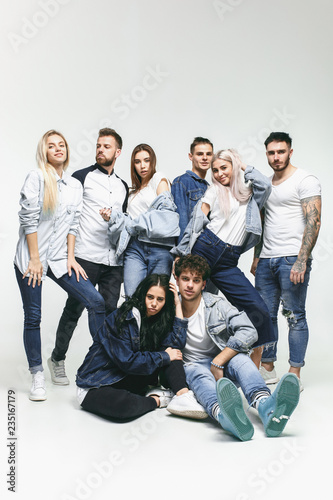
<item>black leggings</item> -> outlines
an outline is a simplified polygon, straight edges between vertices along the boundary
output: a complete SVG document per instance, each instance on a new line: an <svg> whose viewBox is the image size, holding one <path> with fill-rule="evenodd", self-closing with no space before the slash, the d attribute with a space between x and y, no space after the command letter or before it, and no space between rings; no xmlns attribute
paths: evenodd
<svg viewBox="0 0 333 500"><path fill-rule="evenodd" d="M89 390L81 405L83 409L103 417L116 421L129 421L139 417L157 408L157 401L152 397L144 397L148 385L157 385L159 376L162 384L166 387L170 387L175 394L182 388L187 387L186 382L185 374L182 361L178 360L170 363L170 365L162 369L158 370L149 376L129 375L115 384Z"/></svg>

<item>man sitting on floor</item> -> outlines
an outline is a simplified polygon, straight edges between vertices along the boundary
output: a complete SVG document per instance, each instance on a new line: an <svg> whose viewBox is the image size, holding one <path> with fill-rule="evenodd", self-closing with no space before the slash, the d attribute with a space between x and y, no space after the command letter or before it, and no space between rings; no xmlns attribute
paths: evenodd
<svg viewBox="0 0 333 500"><path fill-rule="evenodd" d="M179 259L175 265L175 275L181 297L183 316L189 319L186 345L183 351L184 366L188 385L209 416L216 419L222 427L243 441L251 439L254 432L253 426L244 410L241 396L236 386L240 386L249 404L257 409L267 436L275 437L280 435L299 400L299 385L297 377L292 373L285 374L272 395L254 363L248 355L252 345L257 339L257 332L246 314L237 310L223 297L203 292L210 270L207 262L201 256L187 255ZM183 396L174 396L167 408L170 413L182 416L192 417Z"/></svg>

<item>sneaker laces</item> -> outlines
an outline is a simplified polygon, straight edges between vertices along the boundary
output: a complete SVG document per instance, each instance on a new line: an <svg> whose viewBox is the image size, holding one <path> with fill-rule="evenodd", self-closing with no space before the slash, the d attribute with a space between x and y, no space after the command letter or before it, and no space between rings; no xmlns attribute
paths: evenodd
<svg viewBox="0 0 333 500"><path fill-rule="evenodd" d="M58 362L53 362L53 368L55 375L55 377L64 378L66 377L64 361L63 360Z"/></svg>
<svg viewBox="0 0 333 500"><path fill-rule="evenodd" d="M290 417L285 415L281 415L278 419L278 417L274 417L273 416L272 421L279 423L280 423L281 420L289 420Z"/></svg>
<svg viewBox="0 0 333 500"><path fill-rule="evenodd" d="M45 382L44 376L42 372L37 372L33 377L33 390L40 389L38 388L43 388L44 390Z"/></svg>

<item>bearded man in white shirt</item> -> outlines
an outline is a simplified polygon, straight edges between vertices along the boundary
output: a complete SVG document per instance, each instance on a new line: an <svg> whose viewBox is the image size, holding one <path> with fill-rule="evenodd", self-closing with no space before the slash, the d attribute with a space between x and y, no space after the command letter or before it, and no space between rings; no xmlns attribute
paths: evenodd
<svg viewBox="0 0 333 500"><path fill-rule="evenodd" d="M115 162L121 153L122 147L122 138L114 129L104 128L99 131L96 147L96 163L89 167L74 172L73 176L80 181L83 187L83 205L75 247L75 253L76 259L84 269L94 286L98 285L98 289L105 301L106 316L117 308L123 276L123 271L116 261L115 249L111 244L108 237L108 225L100 214L100 209L109 208L125 212L127 207L128 189L127 183L117 176L114 171ZM64 361L75 328L84 308L81 303L69 295L57 329L55 347L48 362L53 383L57 385L68 385L69 381L66 375Z"/></svg>

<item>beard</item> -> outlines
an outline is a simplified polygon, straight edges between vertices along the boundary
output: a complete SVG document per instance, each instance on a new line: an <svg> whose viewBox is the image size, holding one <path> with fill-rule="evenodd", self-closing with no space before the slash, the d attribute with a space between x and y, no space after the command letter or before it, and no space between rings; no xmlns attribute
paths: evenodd
<svg viewBox="0 0 333 500"><path fill-rule="evenodd" d="M110 166L114 163L115 159L115 154L110 158L105 158L104 156L98 157L96 157L96 161L98 165L105 167L109 167Z"/></svg>

